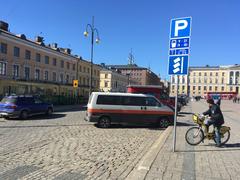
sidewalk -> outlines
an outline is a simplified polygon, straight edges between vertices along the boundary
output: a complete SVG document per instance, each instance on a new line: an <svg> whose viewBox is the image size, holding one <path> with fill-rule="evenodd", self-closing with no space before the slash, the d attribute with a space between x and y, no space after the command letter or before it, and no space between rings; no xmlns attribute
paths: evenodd
<svg viewBox="0 0 240 180"><path fill-rule="evenodd" d="M186 143L185 138L185 133L190 126L191 122L191 115L186 112L202 112L204 107L207 106L203 103L192 102L182 110L187 113L184 113L178 118L176 145L176 152L173 152L173 127L169 127L165 132L170 132L164 134L167 137L160 139L164 141L161 146L152 160L147 162L150 166L141 166L150 158L145 158L145 162L140 162L128 177L128 179L138 179L156 180L160 179L189 180L195 180L193 179L202 180L211 179L215 180L224 179L240 179L240 145L239 140L240 120L236 121L240 114L232 113L230 118L226 113L225 122L228 121L227 125L234 128L231 129L231 137L226 147L220 148L215 147L214 142L206 140L197 146L191 146Z"/></svg>

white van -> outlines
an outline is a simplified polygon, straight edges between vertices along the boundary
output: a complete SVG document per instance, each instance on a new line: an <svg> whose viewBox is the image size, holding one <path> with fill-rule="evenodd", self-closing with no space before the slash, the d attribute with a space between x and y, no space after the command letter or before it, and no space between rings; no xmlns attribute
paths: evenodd
<svg viewBox="0 0 240 180"><path fill-rule="evenodd" d="M143 94L121 93L111 93L97 92L93 92L90 97L87 107L87 113L85 119L87 121L93 122L97 122L99 127L107 128L112 124L132 123L137 124L147 123L148 124L153 123L157 123L157 125L164 128L169 125L173 124L174 114L173 110L168 107L161 104L154 96Z"/></svg>

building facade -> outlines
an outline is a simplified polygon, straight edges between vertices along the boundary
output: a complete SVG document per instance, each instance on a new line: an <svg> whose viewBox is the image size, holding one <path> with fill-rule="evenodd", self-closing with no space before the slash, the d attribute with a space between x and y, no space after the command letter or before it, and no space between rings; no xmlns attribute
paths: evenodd
<svg viewBox="0 0 240 180"><path fill-rule="evenodd" d="M104 69L100 71L100 91L107 92L126 92L126 90L128 83L128 77L118 72L109 70L108 69Z"/></svg>
<svg viewBox="0 0 240 180"><path fill-rule="evenodd" d="M160 85L160 79L157 75L147 68L137 66L136 64L131 64L127 65L108 65L107 67L110 69L117 70L121 72L121 73L129 78L129 84L140 85Z"/></svg>
<svg viewBox="0 0 240 180"><path fill-rule="evenodd" d="M27 39L24 34L18 35L9 32L7 27L2 23L0 23L0 95L3 96L7 94L35 94L52 96L52 95L75 96L88 96L89 88L90 66L90 62L84 60L80 57L72 55L70 49L59 48L56 43L49 45L45 45L43 38L38 36L34 41ZM93 90L99 90L100 74L100 66L93 64ZM73 88L73 80L75 79L79 80L79 84L77 88Z"/></svg>
<svg viewBox="0 0 240 180"><path fill-rule="evenodd" d="M236 92L239 96L240 92L239 88L240 86L240 65L236 64L237 65L223 66L216 66L194 67L190 67L189 70L189 74L184 76L179 76L179 85L178 90L179 94L187 94L190 96L204 96L209 92ZM176 95L177 90L176 92L177 87L176 86L178 77L176 76L172 76L171 79L171 87L170 94L172 95Z"/></svg>

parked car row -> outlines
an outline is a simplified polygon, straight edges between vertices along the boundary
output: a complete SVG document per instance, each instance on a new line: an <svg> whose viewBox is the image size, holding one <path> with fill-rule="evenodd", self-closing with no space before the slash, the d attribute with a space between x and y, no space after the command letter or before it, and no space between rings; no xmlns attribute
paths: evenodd
<svg viewBox="0 0 240 180"><path fill-rule="evenodd" d="M38 98L37 97L24 95L20 96L12 95L14 96L7 96L2 99L0 103L0 117L7 118L5 119L15 118L26 119L30 116L41 114L51 115L53 112L53 105L49 103L46 103L41 100Z"/></svg>

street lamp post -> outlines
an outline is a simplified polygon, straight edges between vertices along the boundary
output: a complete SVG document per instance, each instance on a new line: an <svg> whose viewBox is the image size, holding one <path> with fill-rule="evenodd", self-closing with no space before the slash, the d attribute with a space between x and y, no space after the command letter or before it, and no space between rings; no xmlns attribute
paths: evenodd
<svg viewBox="0 0 240 180"><path fill-rule="evenodd" d="M96 38L95 42L98 44L100 41L98 30L94 27L94 15L92 18L92 24L87 24L85 32L84 31L84 36L86 36L87 37L89 33L88 34L88 29L92 30L91 31L91 57L90 72L90 81L89 92L89 96L91 95L92 89L92 80L93 64L93 55L94 39L94 33L96 32L97 37Z"/></svg>

